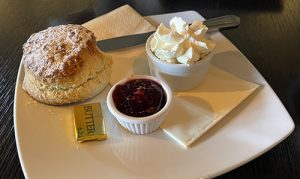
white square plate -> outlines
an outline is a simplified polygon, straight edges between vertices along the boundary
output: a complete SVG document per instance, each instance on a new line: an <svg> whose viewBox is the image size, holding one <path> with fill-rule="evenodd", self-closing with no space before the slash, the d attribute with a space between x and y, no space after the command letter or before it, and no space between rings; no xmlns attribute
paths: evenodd
<svg viewBox="0 0 300 179"><path fill-rule="evenodd" d="M14 114L15 133L18 152L23 171L26 177L31 179L46 178L123 178L196 178L203 177L208 178L217 176L240 166L266 152L287 137L294 130L294 124L290 116L274 92L262 76L248 60L239 51L234 45L219 32L211 33L211 38L217 42L216 54L213 58L214 65L243 79L260 84L264 86L257 90L198 140L188 149L184 149L174 142L163 132L159 130L149 135L138 136L125 131L113 118L107 110L105 101L109 86L100 94L88 102L98 102L102 103L109 138L105 141L96 141L79 144L75 143L72 113L72 105L58 107L41 104L31 99L22 89L24 70L20 64L15 93ZM138 46L109 53L113 56L114 64L111 85L122 78L131 74L148 74L148 69L144 47ZM164 22L166 25L173 16L181 16L189 22L199 19L204 19L197 12L191 11L175 13L147 17L153 23Z"/></svg>

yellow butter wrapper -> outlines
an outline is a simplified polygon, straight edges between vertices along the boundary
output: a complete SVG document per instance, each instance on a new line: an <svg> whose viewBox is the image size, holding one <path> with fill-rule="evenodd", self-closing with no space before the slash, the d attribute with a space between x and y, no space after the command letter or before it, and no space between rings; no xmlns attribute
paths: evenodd
<svg viewBox="0 0 300 179"><path fill-rule="evenodd" d="M76 139L78 142L82 142L90 140L102 140L107 139L107 136L105 131L105 127L104 120L102 115L102 111L100 103L93 103L91 104L87 104L76 106L74 106L74 117L75 135Z"/></svg>

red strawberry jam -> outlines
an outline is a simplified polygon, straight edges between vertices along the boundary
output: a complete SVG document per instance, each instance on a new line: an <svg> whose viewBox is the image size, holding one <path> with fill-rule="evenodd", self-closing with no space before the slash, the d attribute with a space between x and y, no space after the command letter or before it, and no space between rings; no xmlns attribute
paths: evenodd
<svg viewBox="0 0 300 179"><path fill-rule="evenodd" d="M113 93L112 97L117 109L124 114L135 117L142 117L149 116L156 113L163 108L166 103L166 95L161 85L156 82L152 80L146 79L132 79L123 84L117 85Z"/></svg>

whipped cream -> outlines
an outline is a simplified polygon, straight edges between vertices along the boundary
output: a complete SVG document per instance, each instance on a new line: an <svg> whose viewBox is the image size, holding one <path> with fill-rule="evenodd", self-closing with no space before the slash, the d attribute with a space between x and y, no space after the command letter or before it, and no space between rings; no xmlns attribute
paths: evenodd
<svg viewBox="0 0 300 179"><path fill-rule="evenodd" d="M152 52L161 60L170 63L180 63L189 65L195 63L200 60L214 49L216 43L211 40L207 39L206 35L208 28L204 25L202 21L195 21L190 25L180 17L173 17L170 21L170 28L167 28L162 22L159 26L150 42L150 47Z"/></svg>

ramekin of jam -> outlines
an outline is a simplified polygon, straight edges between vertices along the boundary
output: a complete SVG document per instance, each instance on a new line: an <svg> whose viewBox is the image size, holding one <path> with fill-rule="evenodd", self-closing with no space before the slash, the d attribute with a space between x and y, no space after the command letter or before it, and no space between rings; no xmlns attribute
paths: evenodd
<svg viewBox="0 0 300 179"><path fill-rule="evenodd" d="M110 90L108 94L107 101L108 109L115 117L120 124L129 131L135 134L145 134L150 133L158 129L165 117L168 112L172 102L173 96L172 92L168 85L163 81L155 77L144 75L133 75L133 76L123 79L114 85Z"/></svg>

